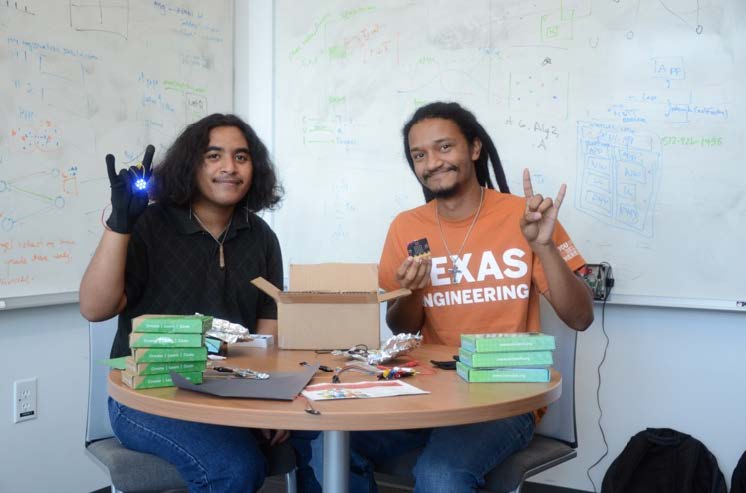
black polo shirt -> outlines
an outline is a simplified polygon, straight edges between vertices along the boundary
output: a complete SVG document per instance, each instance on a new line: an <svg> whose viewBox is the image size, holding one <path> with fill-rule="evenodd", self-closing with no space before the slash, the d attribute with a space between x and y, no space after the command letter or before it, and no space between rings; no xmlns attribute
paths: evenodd
<svg viewBox="0 0 746 493"><path fill-rule="evenodd" d="M277 319L277 309L273 300L249 282L260 275L281 288L283 280L283 271L280 247L276 235L262 219L242 208L237 208L223 244L225 263L224 270L219 267L219 245L211 235L202 229L187 209L151 204L137 221L128 246L125 276L125 292L128 304L119 316L118 329L111 351L111 357L130 355L128 336L131 331L131 319L142 314L193 314L197 312L241 324L254 332L257 319Z"/></svg>

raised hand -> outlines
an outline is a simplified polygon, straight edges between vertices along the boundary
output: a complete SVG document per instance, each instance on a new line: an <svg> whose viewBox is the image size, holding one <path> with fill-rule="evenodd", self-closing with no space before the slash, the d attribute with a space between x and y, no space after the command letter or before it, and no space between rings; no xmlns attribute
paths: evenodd
<svg viewBox="0 0 746 493"><path fill-rule="evenodd" d="M523 182L524 194L526 198L526 209L520 223L521 229L524 236L531 246L543 246L551 243L558 213L566 192L566 185L562 184L554 202L551 198L545 198L540 194L534 194L530 174L528 169L524 169L523 176Z"/></svg>
<svg viewBox="0 0 746 493"><path fill-rule="evenodd" d="M150 178L152 161L155 150L154 146L148 144L143 157L142 163L127 169L123 169L116 173L114 155L106 154L106 165L111 188L111 202L112 208L111 213L106 223L111 230L122 234L130 234L137 219L148 205L148 198L147 185Z"/></svg>

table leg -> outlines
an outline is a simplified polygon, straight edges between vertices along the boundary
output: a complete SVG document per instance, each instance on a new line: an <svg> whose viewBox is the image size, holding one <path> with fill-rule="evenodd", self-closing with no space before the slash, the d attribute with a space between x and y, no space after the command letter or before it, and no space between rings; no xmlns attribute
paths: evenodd
<svg viewBox="0 0 746 493"><path fill-rule="evenodd" d="M347 493L349 490L349 432L345 431L323 431L323 481L325 493Z"/></svg>

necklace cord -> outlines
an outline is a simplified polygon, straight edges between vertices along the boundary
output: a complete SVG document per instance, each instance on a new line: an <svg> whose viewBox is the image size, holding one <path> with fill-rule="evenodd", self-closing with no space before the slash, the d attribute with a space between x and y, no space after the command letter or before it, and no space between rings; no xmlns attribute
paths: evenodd
<svg viewBox="0 0 746 493"><path fill-rule="evenodd" d="M441 224L437 203L435 204L436 214L436 219L442 241L452 265L451 274L452 272L452 281L457 283L456 275L460 272L456 266L453 254L449 250ZM480 213L483 202L484 194L484 188L480 187L481 192L479 204L473 219L468 229L460 247L456 255L456 258L460 258L467 240L470 235Z"/></svg>
<svg viewBox="0 0 746 493"><path fill-rule="evenodd" d="M228 231L232 223L233 217L232 215L228 224L221 234L217 237L214 236L205 225L196 213L197 212L192 211L190 204L190 215L194 217L197 222L210 237L218 244L219 248L219 265L221 269L225 269L225 261L223 245L227 237ZM223 239L217 239L221 237Z"/></svg>

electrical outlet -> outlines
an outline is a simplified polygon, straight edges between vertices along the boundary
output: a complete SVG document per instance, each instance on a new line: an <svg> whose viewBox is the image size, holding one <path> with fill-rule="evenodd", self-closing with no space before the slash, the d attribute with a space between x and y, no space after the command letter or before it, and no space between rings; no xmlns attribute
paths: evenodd
<svg viewBox="0 0 746 493"><path fill-rule="evenodd" d="M37 378L30 378L28 379L14 381L14 410L13 419L14 423L37 418Z"/></svg>

